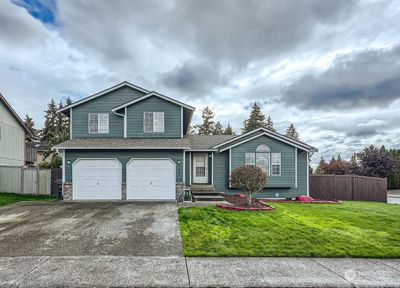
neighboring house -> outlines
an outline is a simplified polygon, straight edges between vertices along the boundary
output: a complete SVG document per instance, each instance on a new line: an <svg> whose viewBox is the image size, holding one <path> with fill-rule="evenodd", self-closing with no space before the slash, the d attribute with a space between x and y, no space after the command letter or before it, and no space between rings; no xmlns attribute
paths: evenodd
<svg viewBox="0 0 400 288"><path fill-rule="evenodd" d="M217 192L238 192L230 187L229 176L231 171L241 165L257 165L268 173L268 182L265 189L257 195L261 197L291 197L308 194L308 155L317 150L304 143L265 129L258 129L240 136L220 135L187 135L195 108L191 106L158 93L146 90L126 82L115 86L76 102L59 110L70 118L70 131L71 139L53 147L63 154L63 193L66 200L92 199L163 200L181 200L183 189L215 190Z"/></svg>
<svg viewBox="0 0 400 288"><path fill-rule="evenodd" d="M50 148L48 143L45 141L41 141L43 142L29 142L26 144L27 148L27 151L30 151L31 155L30 157L31 161L29 164L36 166L42 162L46 161L51 163L53 155L54 154L50 154L45 160L45 153L49 151Z"/></svg>
<svg viewBox="0 0 400 288"><path fill-rule="evenodd" d="M17 166L21 166L25 165L25 160L31 160L26 158L31 154L27 153L25 143L26 133L30 133L29 129L25 126L22 120L7 101L4 96L0 94L0 165Z"/></svg>

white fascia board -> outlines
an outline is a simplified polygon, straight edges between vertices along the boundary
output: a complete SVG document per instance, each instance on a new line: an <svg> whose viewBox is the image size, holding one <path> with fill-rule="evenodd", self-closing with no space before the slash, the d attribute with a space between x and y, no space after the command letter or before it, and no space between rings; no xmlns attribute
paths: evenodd
<svg viewBox="0 0 400 288"><path fill-rule="evenodd" d="M252 140L257 138L261 136L268 136L282 142L287 144L298 148L304 151L308 152L310 150L308 149L300 146L285 140L279 138L272 135L270 135L266 133L261 133L259 134L244 140L232 145L226 147L220 150L220 152L222 152L237 146Z"/></svg>
<svg viewBox="0 0 400 288"><path fill-rule="evenodd" d="M191 149L192 152L216 152L219 150L215 149Z"/></svg>
<svg viewBox="0 0 400 288"><path fill-rule="evenodd" d="M127 86L136 90L140 91L144 93L149 93L150 91L135 85L126 81L111 87L99 92L87 97L73 103L58 110L57 111L57 112L61 112L66 110L94 99L108 93L125 86Z"/></svg>
<svg viewBox="0 0 400 288"><path fill-rule="evenodd" d="M63 150L85 150L100 149L105 150L109 149L126 150L143 150L147 149L156 150L182 150L182 149L190 151L190 147L148 147L144 146L138 147L109 147L111 146L97 147L58 147L56 146L52 148L52 150L56 149Z"/></svg>
<svg viewBox="0 0 400 288"><path fill-rule="evenodd" d="M135 99L131 101L116 107L112 109L113 112L118 110L136 103L146 99L150 97L154 96L158 97L167 101L175 104L193 111L195 110L195 108L191 106L178 101L166 96L153 91L149 93Z"/></svg>
<svg viewBox="0 0 400 288"><path fill-rule="evenodd" d="M211 148L217 148L228 144L238 140L255 133L259 131L263 131L264 133L259 135L266 135L271 137L279 141L281 141L290 145L299 147L301 150L308 151L313 151L317 152L318 150L315 148L299 141L292 139L280 134L269 130L264 128L259 128L242 135L241 135L214 146ZM224 150L226 150L225 147Z"/></svg>

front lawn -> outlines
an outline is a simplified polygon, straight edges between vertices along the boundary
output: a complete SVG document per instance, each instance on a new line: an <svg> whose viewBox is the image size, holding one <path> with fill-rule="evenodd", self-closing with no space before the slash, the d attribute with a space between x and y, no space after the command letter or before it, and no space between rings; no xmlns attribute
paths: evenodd
<svg viewBox="0 0 400 288"><path fill-rule="evenodd" d="M47 201L56 199L56 197L54 196L46 196L42 195L38 196L28 195L23 195L11 193L6 193L0 192L0 206L3 206L17 202L24 201Z"/></svg>
<svg viewBox="0 0 400 288"><path fill-rule="evenodd" d="M340 205L330 204L311 204L271 203L276 209L271 212L248 212L228 211L212 206L183 208L178 209L185 256L287 256L320 257L374 257L391 258L400 257L400 206L381 203L349 201Z"/></svg>

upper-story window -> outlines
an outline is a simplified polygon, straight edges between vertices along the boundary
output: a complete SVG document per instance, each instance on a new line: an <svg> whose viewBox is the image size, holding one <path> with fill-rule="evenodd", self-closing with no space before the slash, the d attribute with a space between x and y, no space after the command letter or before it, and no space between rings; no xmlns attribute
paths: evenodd
<svg viewBox="0 0 400 288"><path fill-rule="evenodd" d="M88 116L88 132L91 133L98 133L105 134L109 133L109 114L103 113L89 113Z"/></svg>
<svg viewBox="0 0 400 288"><path fill-rule="evenodd" d="M259 145L256 149L256 153L245 153L245 165L253 165L258 167L269 176L281 176L281 153L271 153L270 148L266 145Z"/></svg>
<svg viewBox="0 0 400 288"><path fill-rule="evenodd" d="M164 132L164 112L144 112L144 132Z"/></svg>

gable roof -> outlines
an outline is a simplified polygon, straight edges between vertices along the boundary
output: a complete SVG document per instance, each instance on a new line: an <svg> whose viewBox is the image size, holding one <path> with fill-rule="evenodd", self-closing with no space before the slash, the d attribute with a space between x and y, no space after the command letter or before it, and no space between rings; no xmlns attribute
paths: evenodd
<svg viewBox="0 0 400 288"><path fill-rule="evenodd" d="M161 94L154 91L153 91L149 93L130 101L116 107L112 109L112 112L114 112L123 108L129 106L146 99L150 97L155 96L177 105L193 111L195 110L195 108L182 102L178 101L167 96Z"/></svg>
<svg viewBox="0 0 400 288"><path fill-rule="evenodd" d="M121 83L94 94L77 101L58 110L58 112L62 112L71 108L79 105L92 100L101 96L108 93L123 87L129 87L147 94L147 93L151 92L141 87L135 85L127 81L125 81Z"/></svg>
<svg viewBox="0 0 400 288"><path fill-rule="evenodd" d="M281 142L283 142L289 145L294 146L302 150L310 152L317 152L317 149L305 143L300 141L270 130L263 128L259 128L254 130L236 137L228 140L212 147L213 148L219 148L221 152L229 149L264 135L275 139ZM243 139L242 141L236 142L241 139ZM250 136L256 134L252 137Z"/></svg>
<svg viewBox="0 0 400 288"><path fill-rule="evenodd" d="M4 103L5 106L14 117L20 125L27 133L31 135L31 131L26 127L23 121L18 115L14 109L12 107L1 93L0 94L0 102Z"/></svg>

